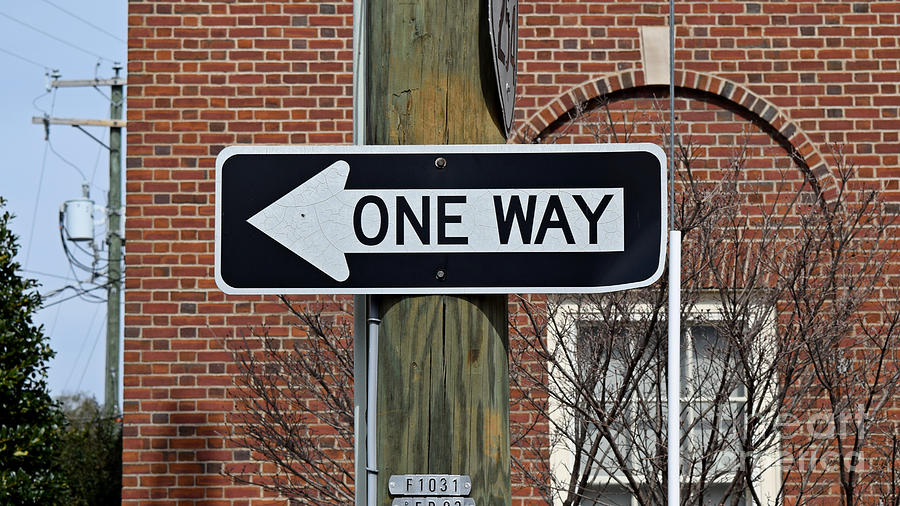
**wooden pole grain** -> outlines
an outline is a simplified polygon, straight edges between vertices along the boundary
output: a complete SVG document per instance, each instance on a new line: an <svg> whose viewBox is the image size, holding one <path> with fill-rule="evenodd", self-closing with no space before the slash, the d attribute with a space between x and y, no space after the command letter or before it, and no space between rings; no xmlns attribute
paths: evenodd
<svg viewBox="0 0 900 506"><path fill-rule="evenodd" d="M394 474L464 474L472 477L472 497L478 506L510 505L507 299L506 295L381 296L380 301L377 431L378 505L391 505L387 480ZM487 28L487 3L479 0L411 0L367 0L367 48L366 144L441 144L504 143ZM432 166L421 170L438 170Z"/></svg>

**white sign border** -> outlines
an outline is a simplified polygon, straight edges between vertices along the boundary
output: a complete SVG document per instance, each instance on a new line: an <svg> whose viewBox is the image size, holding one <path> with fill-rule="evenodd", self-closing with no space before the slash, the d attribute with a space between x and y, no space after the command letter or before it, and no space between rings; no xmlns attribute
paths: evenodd
<svg viewBox="0 0 900 506"><path fill-rule="evenodd" d="M340 294L453 294L570 293L606 293L650 286L661 277L665 266L668 215L667 166L665 153L659 146L649 143L620 143L616 144L581 144L561 145L557 144L425 145L367 145L363 146L347 145L239 145L226 147L217 155L215 170L215 216L214 273L216 284L221 291L230 295L281 295ZM603 153L622 152L647 152L659 159L660 171L660 250L656 271L648 278L638 282L596 287L532 287L527 285L508 287L467 287L447 286L388 288L238 288L230 286L221 276L221 187L222 183L221 172L225 162L232 156L249 154L262 155L272 154L315 155L376 154L424 154L435 155L460 153L464 154L591 153Z"/></svg>

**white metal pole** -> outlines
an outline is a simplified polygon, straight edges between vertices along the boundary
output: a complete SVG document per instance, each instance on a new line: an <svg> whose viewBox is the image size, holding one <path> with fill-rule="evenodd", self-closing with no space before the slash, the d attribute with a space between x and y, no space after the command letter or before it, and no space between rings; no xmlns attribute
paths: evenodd
<svg viewBox="0 0 900 506"><path fill-rule="evenodd" d="M368 376L367 380L368 398L366 414L367 422L367 436L366 440L367 454L367 484L368 506L375 506L377 499L377 448L376 443L377 427L376 423L377 405L377 387L378 347L378 330L381 322L377 296L369 296L367 305L368 311Z"/></svg>
<svg viewBox="0 0 900 506"><path fill-rule="evenodd" d="M667 422L668 446L667 463L668 505L673 506L680 505L680 389L680 344L681 268L681 232L673 230L669 234L669 263L668 338L667 404L668 409Z"/></svg>
<svg viewBox="0 0 900 506"><path fill-rule="evenodd" d="M366 295L354 295L354 302L354 431L355 497L355 506L367 506L367 481L366 477L367 461L366 442L367 434L366 411L368 404L367 376L368 358L367 332L368 328L367 299Z"/></svg>
<svg viewBox="0 0 900 506"><path fill-rule="evenodd" d="M674 0L669 0L669 71L670 115L669 164L670 172L669 183L670 187L669 210L669 271L668 327L667 422L667 502L669 506L680 506L680 440L681 434L680 411L680 398L681 386L680 369L681 323L680 319L681 299L681 232L675 230L674 217L675 171L675 89L674 76L675 32Z"/></svg>

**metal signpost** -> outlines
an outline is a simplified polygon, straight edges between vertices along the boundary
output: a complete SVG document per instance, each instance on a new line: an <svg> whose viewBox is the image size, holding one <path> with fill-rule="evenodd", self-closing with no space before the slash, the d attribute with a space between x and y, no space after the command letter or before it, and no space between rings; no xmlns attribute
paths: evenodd
<svg viewBox="0 0 900 506"><path fill-rule="evenodd" d="M216 197L216 279L220 289L230 294L369 293L546 293L605 292L649 285L662 274L665 249L665 156L658 147L648 144L618 144L610 145L537 146L527 145L276 147L232 147L222 151L217 160Z"/></svg>

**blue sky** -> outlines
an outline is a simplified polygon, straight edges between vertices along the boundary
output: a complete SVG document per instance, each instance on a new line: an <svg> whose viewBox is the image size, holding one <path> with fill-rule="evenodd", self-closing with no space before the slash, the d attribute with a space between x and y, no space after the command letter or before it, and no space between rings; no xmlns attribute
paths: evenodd
<svg viewBox="0 0 900 506"><path fill-rule="evenodd" d="M74 2L62 0L31 0L26 2L3 2L0 6L0 63L4 68L0 82L3 112L0 116L0 140L3 154L0 160L0 193L7 201L7 209L16 215L12 223L13 232L19 236L20 252L17 259L24 267L26 276L38 280L41 293L47 294L90 277L86 272L70 268L59 237L58 212L63 201L80 197L82 181L89 181L92 200L99 206L106 206L108 185L108 151L84 133L70 126L50 126L49 143L44 140L44 126L31 124L31 118L46 113L56 117L105 119L109 117L109 88L62 88L48 92L46 74L55 68L64 80L112 77L114 61L126 63L127 2L104 0ZM44 328L57 355L50 365L49 382L53 395L83 391L103 401L104 380L106 304L71 297L76 291L67 289L45 300L46 307L37 313L36 319ZM87 131L105 142L108 138L108 128L92 127ZM102 243L106 225L97 224L96 229L98 244ZM89 263L92 256L78 252L78 258ZM105 299L105 289L93 292Z"/></svg>

